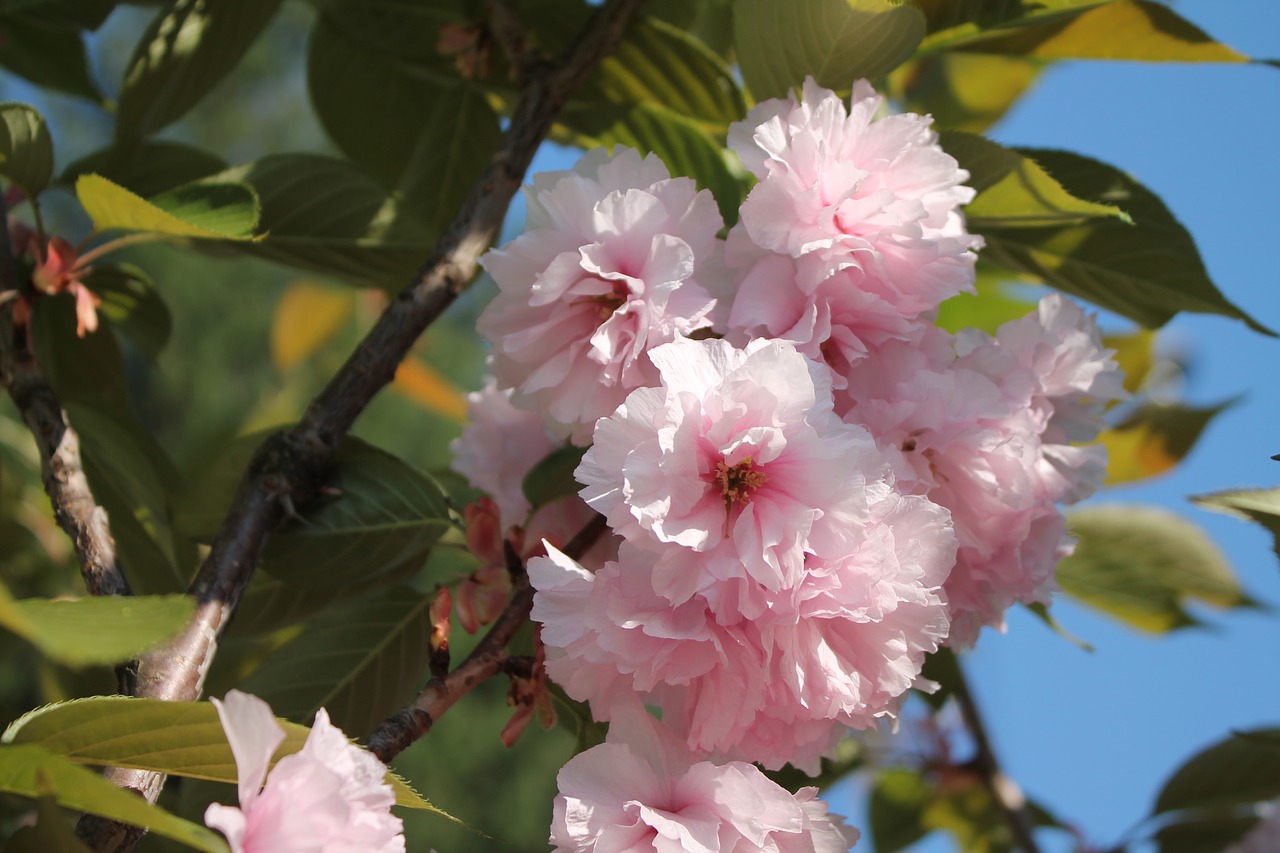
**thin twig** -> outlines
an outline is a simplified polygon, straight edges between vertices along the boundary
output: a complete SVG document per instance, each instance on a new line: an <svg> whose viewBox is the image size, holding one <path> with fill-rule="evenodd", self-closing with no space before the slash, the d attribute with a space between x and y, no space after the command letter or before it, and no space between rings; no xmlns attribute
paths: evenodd
<svg viewBox="0 0 1280 853"><path fill-rule="evenodd" d="M1003 772L997 759L983 719L966 680L958 658L955 669L954 694L977 750L973 765L982 778L995 805L1002 815L1012 834L1016 849L1029 853L1039 853L1039 848L1034 838L1034 827L1023 792L1017 783Z"/></svg>
<svg viewBox="0 0 1280 853"><path fill-rule="evenodd" d="M569 96L615 47L632 15L644 0L607 0L596 12L565 61L535 66L524 81L507 129L498 148L414 283L399 294L294 428L267 441L255 455L210 550L190 589L197 605L193 617L174 641L142 658L136 695L174 701L198 699L221 637L270 536L285 521L284 501L304 509L317 495L341 440L375 395L393 379L396 368L421 334L453 301L476 275L478 258L493 240L538 148ZM93 849L104 852L131 850L142 833L120 825L90 827L83 819L77 832ZM107 777L154 800L160 787L130 771L108 770Z"/></svg>
<svg viewBox="0 0 1280 853"><path fill-rule="evenodd" d="M131 591L119 562L106 513L96 502L84 473L77 434L68 421L59 399L32 352L24 330L16 329L13 320L14 298L0 298L0 385L4 386L36 441L41 461L41 476L58 524L73 542L86 588L91 595L130 595ZM0 195L0 296L18 292L19 284L7 226L7 209Z"/></svg>
<svg viewBox="0 0 1280 853"><path fill-rule="evenodd" d="M516 633L529 619L535 593L524 571L513 581L513 594L506 607L487 633L463 662L445 677L430 679L414 702L380 724L365 740L365 747L386 764L427 733L438 719L463 696L480 683L505 671L510 658L505 649ZM594 544L607 528L604 517L597 514L562 550L568 556L577 560Z"/></svg>

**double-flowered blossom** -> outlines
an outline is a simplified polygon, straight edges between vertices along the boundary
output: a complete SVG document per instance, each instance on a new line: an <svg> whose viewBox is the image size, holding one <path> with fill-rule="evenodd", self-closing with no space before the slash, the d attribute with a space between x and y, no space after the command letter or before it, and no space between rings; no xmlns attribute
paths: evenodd
<svg viewBox="0 0 1280 853"><path fill-rule="evenodd" d="M402 821L389 812L396 798L386 780L386 767L373 755L349 742L343 732L331 724L324 709L319 710L302 751L283 757L268 774L271 757L285 736L267 704L257 697L231 690L223 701L213 700L236 760L240 808L215 804L208 806L204 822L225 835L233 853L403 853L405 846Z"/></svg>
<svg viewBox="0 0 1280 853"><path fill-rule="evenodd" d="M893 460L899 488L924 495L951 510L960 547L957 564L946 584L952 619L951 645L971 644L982 625L1002 623L1004 611L1015 602L1046 601L1053 588L1053 568L1071 550L1058 504L1082 499L1098 487L1105 467L1105 451L1099 446L1077 446L1096 437L1103 405L1124 395L1118 371L1092 320L1071 302L1056 294L1045 297L1032 315L1003 325L994 338L972 329L954 337L934 327L923 328L915 340L889 343L850 372L847 388L838 395L846 420L866 425Z"/></svg>
<svg viewBox="0 0 1280 853"><path fill-rule="evenodd" d="M493 371L501 387L514 389L515 404L538 411L581 445L589 444L595 419L611 413L631 389L652 383L655 373L645 354L654 346L710 326L716 284L707 280L722 274L716 233L723 225L713 197L688 178L672 178L658 157L620 148L612 157L598 150L585 156L572 171L542 174L525 193L528 211L526 232L504 247L490 252L481 261L501 291L478 320L478 329L493 345Z"/></svg>
<svg viewBox="0 0 1280 853"><path fill-rule="evenodd" d="M617 713L606 742L574 757L560 771L550 840L556 853L815 853L844 853L859 838L856 831L844 826L839 817L828 814L826 804L816 798L817 788L806 787L793 794L766 778L755 766L740 761L716 765L690 753L676 736L632 702Z"/></svg>
<svg viewBox="0 0 1280 853"><path fill-rule="evenodd" d="M940 147L927 117L911 114L879 116L883 100L865 81L856 82L849 106L809 78L800 97L763 101L729 131L729 144L759 181L741 207L741 222L729 240L729 259L740 285L728 319L732 334L787 338L815 358L824 358L837 368L866 356L869 348L888 339L904 337L911 325L947 298L972 288L975 253L982 240L966 231L958 206L972 199L974 191L962 185L969 175Z"/></svg>

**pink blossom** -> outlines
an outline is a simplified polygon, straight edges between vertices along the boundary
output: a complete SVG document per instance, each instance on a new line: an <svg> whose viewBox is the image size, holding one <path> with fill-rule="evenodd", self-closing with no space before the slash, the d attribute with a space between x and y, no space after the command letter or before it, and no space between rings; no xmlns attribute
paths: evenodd
<svg viewBox="0 0 1280 853"><path fill-rule="evenodd" d="M888 490L886 462L866 430L844 423L833 413L828 373L783 342L758 340L739 350L723 340L684 340L653 349L649 356L658 369L661 386L635 390L611 416L598 421L593 444L575 473L587 503L605 515L614 531L637 546L660 554L654 588L677 605L718 580L749 579L762 592L793 588L802 576L807 554L830 558L849 552L860 524L868 518L868 496ZM756 595L755 603L740 602L744 616L756 616L763 604Z"/></svg>
<svg viewBox="0 0 1280 853"><path fill-rule="evenodd" d="M789 763L813 771L846 727L866 728L895 713L900 698L918 677L925 655L936 650L947 633L947 611L941 588L955 558L955 543L946 511L922 498L902 496L890 491L874 500L868 523L856 529L857 543L841 558L823 561L810 557L797 587L771 594L744 577L715 582L677 604L655 590L657 555L624 544L617 559L592 574L556 550L529 562L529 574L536 591L532 618L542 622L548 672L573 698L590 702L596 718L605 719L638 692L686 735L689 748L776 767ZM761 600L767 605L749 618L734 608Z"/></svg>
<svg viewBox="0 0 1280 853"><path fill-rule="evenodd" d="M404 853L405 845L401 820L390 813L395 796L385 780L386 767L371 754L349 742L342 732L331 724L321 708L302 751L283 757L267 775L272 755L285 736L266 703L254 696L231 690L223 701L213 700L235 757L239 780L239 808L212 803L205 813L205 823L225 835L234 853Z"/></svg>
<svg viewBox="0 0 1280 853"><path fill-rule="evenodd" d="M848 109L832 91L820 87L806 79L802 98L774 99L757 104L744 121L730 126L729 144L759 181L742 205L741 230L766 253L753 256L739 248L730 254L741 288L731 312L730 327L751 334L782 333L759 300L786 303L795 318L814 315L803 324L789 323L785 334L809 355L831 339L841 361L853 360L886 336L901 336L903 321L916 321L950 296L972 289L975 252L982 240L966 231L958 206L973 198L973 190L960 185L969 175L939 147L928 118L913 114L877 116L883 101L864 80L856 83ZM791 271L784 273L769 253L793 259Z"/></svg>
<svg viewBox="0 0 1280 853"><path fill-rule="evenodd" d="M640 853L645 850L666 853L830 853L849 850L859 835L828 811L811 786L792 794L768 779L755 766L737 761L718 766L690 753L675 735L632 702L617 713L606 742L574 757L560 770L550 841L558 853Z"/></svg>
<svg viewBox="0 0 1280 853"><path fill-rule="evenodd" d="M654 346L708 326L715 303L707 288L719 273L717 232L723 224L712 196L687 178L672 178L658 157L620 148L612 157L599 150L588 153L572 171L542 174L525 193L528 209L527 231L503 248L490 251L481 261L501 291L478 320L478 329L494 345L493 368L500 387L513 388L515 405L531 408L559 425L578 444L588 444L595 419L613 411L631 389L652 383L656 374L645 353Z"/></svg>
<svg viewBox="0 0 1280 853"><path fill-rule="evenodd" d="M538 413L515 407L511 402L511 391L498 389L491 375L480 390L468 394L468 421L460 436L451 443L450 450L453 456L452 468L464 476L473 487L482 490L494 499L501 517L507 525L523 523L531 508L523 492L523 479L533 467L561 443L547 431Z"/></svg>
<svg viewBox="0 0 1280 853"><path fill-rule="evenodd" d="M1102 346L1095 325L1074 304L1055 294L1044 298L1037 312L1002 327L995 338L970 329L954 337L934 328L922 329L912 342L888 342L871 358L854 365L838 404L848 420L868 427L892 460L899 488L921 494L951 510L960 547L956 567L946 584L951 611L951 645L971 644L983 624L1002 625L1004 611L1015 602L1045 602L1054 589L1053 570L1070 548L1058 504L1081 499L1098 487L1105 465L1104 449L1077 445L1097 436L1103 404L1123 394L1116 366Z"/></svg>

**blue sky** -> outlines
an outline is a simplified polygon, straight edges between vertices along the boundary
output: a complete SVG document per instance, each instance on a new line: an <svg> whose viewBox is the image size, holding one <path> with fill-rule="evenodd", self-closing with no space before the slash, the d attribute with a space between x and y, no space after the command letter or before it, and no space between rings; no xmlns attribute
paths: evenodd
<svg viewBox="0 0 1280 853"><path fill-rule="evenodd" d="M1100 845L1114 843L1148 811L1162 781L1193 752L1237 729L1280 723L1280 571L1267 534L1250 524L1193 507L1185 497L1228 488L1280 485L1280 464L1268 458L1280 451L1280 340L1263 337L1232 320L1182 315L1169 324L1162 338L1192 359L1185 397L1205 405L1243 394L1243 401L1214 421L1184 465L1157 482L1109 491L1101 499L1156 504L1184 514L1204 527L1227 554L1250 594L1276 608L1269 612L1196 612L1215 626L1159 638L1139 634L1060 597L1053 610L1060 624L1096 647L1093 654L1080 650L1023 613L1011 613L1007 635L987 632L969 663L970 678L989 719L1001 759L1026 790ZM1218 288L1265 325L1280 330L1280 269L1273 258L1280 241L1280 163L1275 152L1280 129L1280 70L1268 67L1071 62L1059 64L991 135L1000 143L1075 150L1123 168L1159 195L1195 237ZM1255 58L1280 58L1280 5L1271 0L1181 0L1176 9L1218 39ZM847 791L833 792L834 808L858 816L863 796ZM935 841L928 850L949 849Z"/></svg>

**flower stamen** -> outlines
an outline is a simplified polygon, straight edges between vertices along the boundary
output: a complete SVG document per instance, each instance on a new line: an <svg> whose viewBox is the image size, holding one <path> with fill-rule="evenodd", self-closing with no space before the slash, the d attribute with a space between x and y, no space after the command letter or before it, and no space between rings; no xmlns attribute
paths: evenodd
<svg viewBox="0 0 1280 853"><path fill-rule="evenodd" d="M750 502L754 491L767 482L767 476L763 471L755 469L752 457L748 457L731 467L722 460L717 463L714 476L715 481L719 486L725 505L726 516L725 537L728 538L730 517L734 504L740 503L745 504Z"/></svg>

